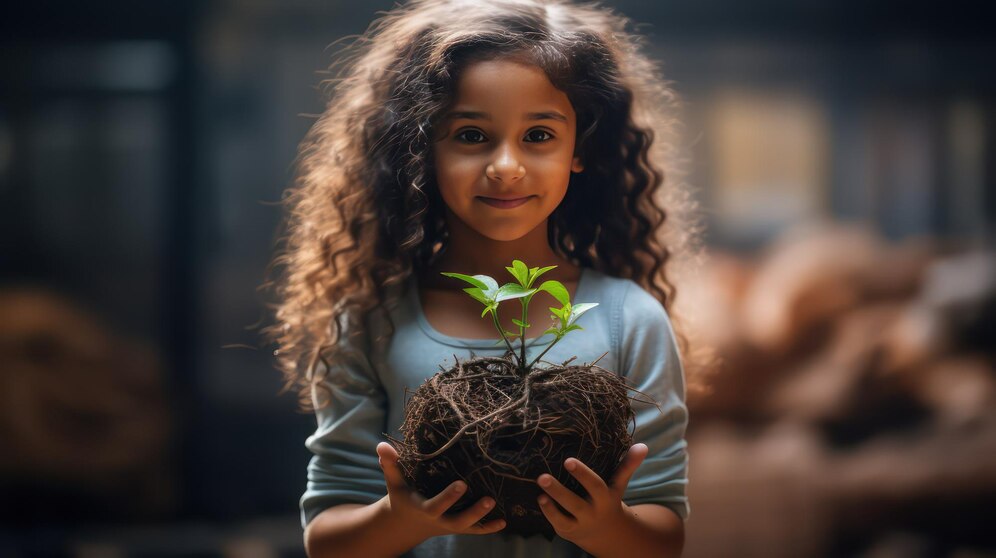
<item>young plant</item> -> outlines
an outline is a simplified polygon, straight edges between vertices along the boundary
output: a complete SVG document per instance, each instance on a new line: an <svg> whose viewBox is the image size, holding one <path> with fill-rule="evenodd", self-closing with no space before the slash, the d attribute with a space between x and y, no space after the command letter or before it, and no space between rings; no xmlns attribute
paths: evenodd
<svg viewBox="0 0 996 558"><path fill-rule="evenodd" d="M498 343L504 342L517 361L517 366L520 374L524 375L558 342L569 332L583 328L575 323L580 316L599 304L589 303L571 304L568 291L560 281L548 280L533 289L537 277L558 266L538 267L529 268L520 260L515 259L511 267L505 267L518 283L508 283L500 287L495 279L486 275L468 275L443 271L442 275L462 280L473 286L462 289L485 306L480 317L490 313L495 326L502 338ZM555 334L555 340L527 366L525 350L526 329L530 327L527 321L529 303L534 295L541 291L545 291L556 299L562 306L549 308L555 321L543 334ZM519 327L519 333L505 331L498 321L497 312L500 302L513 299L519 300L522 307L522 319L512 319L513 323ZM509 338L520 337L520 354L516 355Z"/></svg>

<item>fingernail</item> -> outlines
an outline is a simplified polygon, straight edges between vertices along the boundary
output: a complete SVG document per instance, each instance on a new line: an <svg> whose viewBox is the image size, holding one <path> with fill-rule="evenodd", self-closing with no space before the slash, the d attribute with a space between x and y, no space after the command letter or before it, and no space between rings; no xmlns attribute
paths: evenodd
<svg viewBox="0 0 996 558"><path fill-rule="evenodd" d="M462 493L464 492L466 487L465 486L462 482L459 482L454 485L454 491L457 493Z"/></svg>
<svg viewBox="0 0 996 558"><path fill-rule="evenodd" d="M551 477L546 475L543 475L539 477L538 482L540 486L544 487L548 487L550 486L552 482L552 478Z"/></svg>
<svg viewBox="0 0 996 558"><path fill-rule="evenodd" d="M572 459L569 459L565 461L565 467L570 471L571 471L575 470L576 466L576 462Z"/></svg>
<svg viewBox="0 0 996 558"><path fill-rule="evenodd" d="M546 495L539 495L538 500L541 505L545 505L548 503L549 499Z"/></svg>
<svg viewBox="0 0 996 558"><path fill-rule="evenodd" d="M506 522L504 520L500 520L499 523L499 528L503 528L506 526Z"/></svg>
<svg viewBox="0 0 996 558"><path fill-rule="evenodd" d="M483 501L483 505L484 507L489 509L494 505L492 501L489 499Z"/></svg>

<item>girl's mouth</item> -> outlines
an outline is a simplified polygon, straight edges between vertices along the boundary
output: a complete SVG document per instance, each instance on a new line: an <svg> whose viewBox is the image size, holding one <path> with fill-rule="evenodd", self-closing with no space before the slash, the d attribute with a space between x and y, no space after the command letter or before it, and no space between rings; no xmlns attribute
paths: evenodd
<svg viewBox="0 0 996 558"><path fill-rule="evenodd" d="M494 198L482 197L478 197L481 201L489 205L497 208L506 209L517 207L525 203L534 196L528 196L509 200L502 200Z"/></svg>

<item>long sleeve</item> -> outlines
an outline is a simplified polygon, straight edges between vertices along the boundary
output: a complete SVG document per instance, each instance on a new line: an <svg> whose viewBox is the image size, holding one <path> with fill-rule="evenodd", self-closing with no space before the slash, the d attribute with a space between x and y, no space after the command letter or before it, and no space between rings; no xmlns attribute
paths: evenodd
<svg viewBox="0 0 996 558"><path fill-rule="evenodd" d="M384 478L379 466L375 448L386 430L387 398L384 389L360 345L349 340L339 342L344 351L342 358L330 364L331 369L323 381L331 394L329 403L316 411L317 429L305 442L306 447L314 454L307 468L307 488L300 500L302 528L320 512L332 506L349 502L370 504L387 494Z"/></svg>
<svg viewBox="0 0 996 558"><path fill-rule="evenodd" d="M623 299L620 325L622 334L620 338L622 373L632 387L654 398L660 405L663 413L651 404L633 402L636 419L634 441L648 444L649 453L630 481L623 499L627 504L656 503L668 506L684 519L688 517L690 510L686 495L688 456L685 436L688 420L688 412L685 403L685 387L684 374L671 322L663 306L651 295L631 281Z"/></svg>

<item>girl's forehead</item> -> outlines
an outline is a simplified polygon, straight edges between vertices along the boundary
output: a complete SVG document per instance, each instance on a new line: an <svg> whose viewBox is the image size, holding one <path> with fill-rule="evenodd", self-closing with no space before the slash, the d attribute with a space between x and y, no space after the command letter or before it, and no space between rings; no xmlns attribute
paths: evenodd
<svg viewBox="0 0 996 558"><path fill-rule="evenodd" d="M494 119L499 112L502 116L519 115L525 117L538 113L559 113L567 119L573 118L574 112L567 95L552 84L544 71L537 66L511 61L496 60L471 63L462 71L458 80L452 113L472 112L487 113Z"/></svg>

